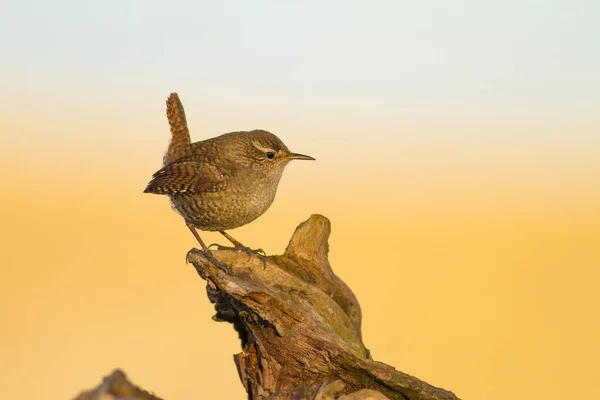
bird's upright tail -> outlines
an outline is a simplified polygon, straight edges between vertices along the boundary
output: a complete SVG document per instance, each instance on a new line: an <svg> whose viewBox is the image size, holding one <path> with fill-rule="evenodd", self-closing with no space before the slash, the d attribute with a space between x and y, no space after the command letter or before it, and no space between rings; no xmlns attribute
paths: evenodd
<svg viewBox="0 0 600 400"><path fill-rule="evenodd" d="M184 108L177 94L178 93L171 93L167 100L167 116L170 127L172 138L166 153L163 159L163 164L166 165L183 158L191 155L191 141L189 131L186 120Z"/></svg>

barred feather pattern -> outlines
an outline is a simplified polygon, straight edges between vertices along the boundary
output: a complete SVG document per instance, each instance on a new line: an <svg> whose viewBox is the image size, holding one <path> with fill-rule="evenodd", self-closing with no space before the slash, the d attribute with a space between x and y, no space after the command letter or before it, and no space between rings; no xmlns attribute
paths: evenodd
<svg viewBox="0 0 600 400"><path fill-rule="evenodd" d="M226 182L222 180L222 176L215 167L209 164L204 164L194 161L187 160L185 161L180 161L167 165L155 173L144 192L147 193L175 195L176 194L187 194L191 195L201 193L213 193L222 190L226 187Z"/></svg>
<svg viewBox="0 0 600 400"><path fill-rule="evenodd" d="M166 112L172 136L168 149L163 160L164 166L180 159L191 155L191 140L184 109L177 93L171 93L166 102L167 107Z"/></svg>

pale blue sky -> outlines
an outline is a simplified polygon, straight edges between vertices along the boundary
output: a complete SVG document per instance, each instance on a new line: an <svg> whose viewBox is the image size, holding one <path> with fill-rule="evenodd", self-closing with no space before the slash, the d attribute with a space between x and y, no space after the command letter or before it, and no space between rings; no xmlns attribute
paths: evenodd
<svg viewBox="0 0 600 400"><path fill-rule="evenodd" d="M600 1L301 1L186 1L4 1L0 7L0 91L0 131L0 148L7 149L6 161L38 148L51 159L56 154L85 157L87 162L111 149L124 156L113 160L141 158L122 167L147 170L166 146L168 132L163 103L169 92L177 91L184 102L194 141L234 130L267 129L281 136L292 148L331 162L332 170L352 168L357 159L374 169L401 173L414 168L438 168L434 173L458 166L471 174L486 168L500 170L534 168L541 175L569 174L571 182L581 175L597 185L600 151ZM365 137L373 140L365 153ZM98 169L107 162L98 158Z"/></svg>
<svg viewBox="0 0 600 400"><path fill-rule="evenodd" d="M4 1L0 7L0 46L2 53L2 88L5 96L19 90L37 91L82 90L115 95L124 90L146 92L155 88L164 94L178 87L207 92L212 96L235 97L242 102L258 95L292 102L342 103L355 102L372 105L443 105L480 104L521 106L535 104L579 110L583 115L595 112L600 101L600 1L310 1L296 2L256 1L188 2L142 1Z"/></svg>

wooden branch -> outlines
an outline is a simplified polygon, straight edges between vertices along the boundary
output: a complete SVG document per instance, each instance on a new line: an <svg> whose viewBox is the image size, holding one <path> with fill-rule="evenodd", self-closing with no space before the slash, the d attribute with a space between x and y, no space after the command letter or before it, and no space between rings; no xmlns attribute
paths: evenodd
<svg viewBox="0 0 600 400"><path fill-rule="evenodd" d="M332 272L328 259L329 220L322 215L314 215L298 226L283 255L267 257L266 266L259 256L227 250L213 252L216 258L231 268L221 269L209 261L201 251L192 248L186 259L192 263L201 277L206 280L208 297L215 304L216 314L213 319L232 323L241 338L242 352L233 357L249 399L340 400L394 399L411 400L458 400L453 393L433 386L382 363L372 360L361 338L361 313L359 303L349 287ZM140 391L130 395L132 399L154 400L159 399L136 388L127 381L122 372L116 371L95 391L81 394L76 400L90 400L104 398L91 396L109 388L114 387L113 381L126 383L119 386ZM121 398L115 395L109 399Z"/></svg>
<svg viewBox="0 0 600 400"><path fill-rule="evenodd" d="M188 253L188 261L192 263L201 277L207 281L208 298L215 304L216 314L213 319L232 323L239 334L242 344L242 352L234 356L241 380L251 399L345 399L408 399L413 400L458 399L453 393L432 386L416 378L396 370L392 367L372 360L360 337L361 312L357 299L349 288L332 272L327 256L331 222L323 216L313 215L296 229L284 254L280 256L268 256L266 267L259 257L231 251L216 251L214 256L232 268L224 271L211 263L202 252L194 249Z"/></svg>

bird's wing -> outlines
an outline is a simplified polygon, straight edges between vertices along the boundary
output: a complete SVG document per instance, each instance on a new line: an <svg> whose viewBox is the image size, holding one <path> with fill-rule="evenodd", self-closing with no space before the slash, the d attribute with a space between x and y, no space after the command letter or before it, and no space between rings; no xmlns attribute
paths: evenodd
<svg viewBox="0 0 600 400"><path fill-rule="evenodd" d="M155 173L143 193L166 194L192 194L212 192L216 192L225 189L226 183L216 167L210 164L189 160L181 160L167 165Z"/></svg>

